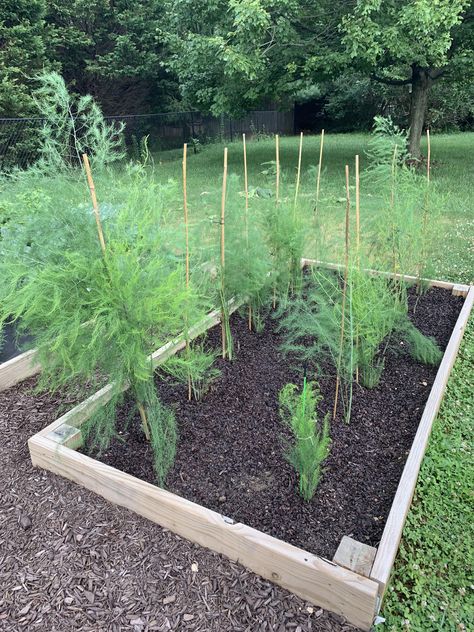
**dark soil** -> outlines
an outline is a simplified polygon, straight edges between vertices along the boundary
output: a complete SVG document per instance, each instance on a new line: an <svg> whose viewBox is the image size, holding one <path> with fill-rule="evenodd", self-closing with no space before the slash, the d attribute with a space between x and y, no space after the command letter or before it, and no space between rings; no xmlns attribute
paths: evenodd
<svg viewBox="0 0 474 632"><path fill-rule="evenodd" d="M168 489L188 499L326 558L332 558L343 535L347 535L374 546L378 544L403 468L437 369L420 364L401 350L389 352L380 384L374 390L355 386L351 424L344 423L341 407L335 421L331 423L331 452L325 464L322 480L312 501L304 502L298 494L296 473L284 458L282 439L285 433L278 411L278 392L288 382L301 383L301 374L279 350L281 339L273 320L269 319L262 333L249 333L244 318L236 316L232 320L232 332L237 352L233 362L217 360L221 373L201 402L187 401L187 388L162 379L157 380L158 390L163 401L174 408L179 426L179 441L176 462L166 481ZM100 457L102 461L149 482L155 482L150 448L145 441L137 417L127 426L132 405L129 401L121 410L119 424L124 442L115 439L108 451ZM433 288L420 298L413 292L410 296L410 318L424 334L434 336L441 347L445 348L464 300L441 289ZM335 377L326 377L319 382L323 396L321 415L333 409ZM220 329L216 327L208 333L208 343L218 349L220 342Z"/></svg>
<svg viewBox="0 0 474 632"><path fill-rule="evenodd" d="M185 540L134 513L107 502L93 493L61 477L32 466L26 441L76 402L74 396L35 394L36 379L32 378L0 394L0 609L0 631L5 632L262 632L355 632L355 628L344 622L342 618L312 605L219 555Z"/></svg>

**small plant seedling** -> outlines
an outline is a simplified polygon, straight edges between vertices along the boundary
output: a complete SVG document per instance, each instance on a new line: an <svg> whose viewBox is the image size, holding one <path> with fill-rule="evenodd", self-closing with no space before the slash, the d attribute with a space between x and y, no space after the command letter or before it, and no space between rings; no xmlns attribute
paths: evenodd
<svg viewBox="0 0 474 632"><path fill-rule="evenodd" d="M315 382L308 383L305 376L301 393L295 384L287 384L280 392L279 396L280 414L283 421L290 429L294 438L286 447L286 458L295 469L298 474L299 484L299 492L305 501L310 501L313 497L320 481L322 470L322 465L329 453L330 444L329 427L329 415L326 415L322 422L318 422L317 407L322 398Z"/></svg>

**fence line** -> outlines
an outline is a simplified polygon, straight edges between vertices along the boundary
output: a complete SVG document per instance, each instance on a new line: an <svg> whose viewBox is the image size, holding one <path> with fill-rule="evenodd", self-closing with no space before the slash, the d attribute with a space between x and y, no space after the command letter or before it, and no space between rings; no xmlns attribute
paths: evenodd
<svg viewBox="0 0 474 632"><path fill-rule="evenodd" d="M123 122L125 126L124 137L128 153L133 155L143 138L148 135L148 144L151 151L179 148L185 142L190 143L197 141L204 143L220 140L236 140L244 133L249 137L265 134L292 134L294 130L294 117L292 111L286 112L275 110L256 110L239 119L226 116L215 117L195 111L128 115L113 115L104 117L109 122ZM41 117L28 118L0 118L0 171L5 171L14 167L25 168L35 160L37 154L38 132L46 120Z"/></svg>

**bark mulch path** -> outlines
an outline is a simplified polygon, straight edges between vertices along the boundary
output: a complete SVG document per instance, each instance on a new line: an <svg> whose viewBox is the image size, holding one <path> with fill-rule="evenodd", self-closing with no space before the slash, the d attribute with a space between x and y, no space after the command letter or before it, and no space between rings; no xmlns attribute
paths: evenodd
<svg viewBox="0 0 474 632"><path fill-rule="evenodd" d="M215 632L306 631L347 632L356 630L336 616L310 605L222 557L192 544L130 512L112 505L84 489L58 476L32 467L27 447L27 439L57 417L58 401L48 395L35 396L29 391L35 383L34 379L0 394L0 631L80 632L143 632L158 630Z"/></svg>
<svg viewBox="0 0 474 632"><path fill-rule="evenodd" d="M351 423L344 423L342 406L330 429L332 445L315 497L308 504L298 495L296 473L284 458L282 436L291 437L280 420L277 394L287 382L301 384L302 376L295 369L295 363L279 351L282 338L273 319L269 319L262 333L249 332L244 318L233 316L231 327L237 353L233 362L217 360L221 373L201 402L187 402L187 386L173 384L172 380L156 379L162 400L175 409L179 430L179 438L176 462L166 481L168 489L188 499L327 559L332 558L342 537L348 535L373 546L377 546L437 369L413 360L398 342L387 355L380 384L372 390L355 385ZM114 467L155 484L151 446L145 441L137 413L130 424L133 403L128 401L119 414L123 441L115 439L105 454L96 457ZM445 348L464 300L436 287L418 297L413 287L409 294L410 318L423 333L435 337L441 348ZM320 384L323 401L320 408L320 418L331 413L334 399L335 376L321 377ZM207 334L211 347L220 348L220 328L216 327Z"/></svg>

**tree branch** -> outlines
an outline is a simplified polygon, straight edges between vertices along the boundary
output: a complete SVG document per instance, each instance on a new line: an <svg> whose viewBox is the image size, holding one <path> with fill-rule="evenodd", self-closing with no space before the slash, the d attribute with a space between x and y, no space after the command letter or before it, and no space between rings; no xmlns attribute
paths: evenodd
<svg viewBox="0 0 474 632"><path fill-rule="evenodd" d="M372 79L380 83L383 83L389 85L407 85L413 82L411 78L405 79L392 79L378 76L374 72L371 76Z"/></svg>

